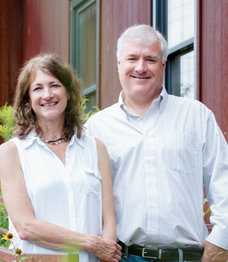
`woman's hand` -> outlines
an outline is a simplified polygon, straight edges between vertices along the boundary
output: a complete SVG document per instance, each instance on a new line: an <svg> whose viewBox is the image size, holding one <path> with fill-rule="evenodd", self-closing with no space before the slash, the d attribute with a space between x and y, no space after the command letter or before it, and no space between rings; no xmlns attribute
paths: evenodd
<svg viewBox="0 0 228 262"><path fill-rule="evenodd" d="M121 260L121 254L122 256L121 250L122 248L113 240L105 239L101 236L89 236L89 239L86 240L87 244L84 248L92 253L102 261L105 262L117 262Z"/></svg>

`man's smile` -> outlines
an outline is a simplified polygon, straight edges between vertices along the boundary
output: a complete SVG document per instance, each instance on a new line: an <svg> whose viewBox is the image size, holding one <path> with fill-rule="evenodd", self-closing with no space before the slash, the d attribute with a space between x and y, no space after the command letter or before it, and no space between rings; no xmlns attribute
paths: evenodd
<svg viewBox="0 0 228 262"><path fill-rule="evenodd" d="M145 77L135 76L131 75L131 77L138 79L148 79L152 77L148 76L150 77Z"/></svg>

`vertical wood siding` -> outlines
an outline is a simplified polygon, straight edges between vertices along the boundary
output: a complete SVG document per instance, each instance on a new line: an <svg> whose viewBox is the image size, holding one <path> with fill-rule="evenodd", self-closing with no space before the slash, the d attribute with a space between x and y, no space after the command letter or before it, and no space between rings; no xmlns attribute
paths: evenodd
<svg viewBox="0 0 228 262"><path fill-rule="evenodd" d="M65 61L69 62L69 2L65 0L25 0L24 30L24 61L26 61L32 57L40 53L46 53L50 52L55 53L61 56Z"/></svg>
<svg viewBox="0 0 228 262"><path fill-rule="evenodd" d="M199 51L198 60L198 69L200 73L198 74L199 80L198 87L200 91L199 96L201 101L211 109L214 113L218 123L223 132L228 132L228 0L222 0L218 1L210 0L198 0L198 53Z"/></svg>
<svg viewBox="0 0 228 262"><path fill-rule="evenodd" d="M23 17L23 1L13 0L1 0L0 3L0 107L4 105L5 103L12 104L13 100L13 94L16 83L18 72L20 68L22 63L22 59L23 29L22 25Z"/></svg>
<svg viewBox="0 0 228 262"><path fill-rule="evenodd" d="M152 21L151 13L152 9L151 5L151 1L145 0L100 0L100 60L101 68L100 66L99 93L99 107L102 109L107 107L117 102L118 98L121 88L117 71L116 48L117 40L123 31L130 26L137 24L147 24L151 25L151 19Z"/></svg>
<svg viewBox="0 0 228 262"><path fill-rule="evenodd" d="M0 107L6 103L11 104L13 103L14 92L19 71L25 61L38 54L41 52L51 52L59 54L65 61L69 62L69 2L66 0L1 0L0 3L0 65Z"/></svg>

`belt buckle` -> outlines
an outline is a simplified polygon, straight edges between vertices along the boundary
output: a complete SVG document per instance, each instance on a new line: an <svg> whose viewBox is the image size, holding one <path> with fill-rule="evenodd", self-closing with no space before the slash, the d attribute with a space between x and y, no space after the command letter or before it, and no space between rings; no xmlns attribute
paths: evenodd
<svg viewBox="0 0 228 262"><path fill-rule="evenodd" d="M144 258L157 259L161 259L162 249L154 248L143 248L142 251L142 257ZM144 254L148 253L144 250L148 250L146 249L151 250L157 251L158 249L159 252L158 257L151 257Z"/></svg>

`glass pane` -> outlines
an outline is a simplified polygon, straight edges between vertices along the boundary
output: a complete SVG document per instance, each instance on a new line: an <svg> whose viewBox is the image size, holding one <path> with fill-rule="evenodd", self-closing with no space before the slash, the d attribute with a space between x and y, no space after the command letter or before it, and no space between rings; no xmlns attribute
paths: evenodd
<svg viewBox="0 0 228 262"><path fill-rule="evenodd" d="M172 70L171 73L171 93L177 96L187 97L193 99L195 98L195 90L194 65L194 51L189 52L183 55L179 55L174 58L170 61Z"/></svg>
<svg viewBox="0 0 228 262"><path fill-rule="evenodd" d="M194 37L194 0L168 0L168 48L171 48L190 38Z"/></svg>
<svg viewBox="0 0 228 262"><path fill-rule="evenodd" d="M194 78L194 51L192 51L180 57L180 95L183 97L187 97L193 99L195 98L195 94L194 85L195 87Z"/></svg>
<svg viewBox="0 0 228 262"><path fill-rule="evenodd" d="M78 37L79 45L79 61L78 72L79 76L83 79L84 85L84 90L92 86L96 85L96 1L94 3L83 9L79 14L78 20L79 22L79 33Z"/></svg>
<svg viewBox="0 0 228 262"><path fill-rule="evenodd" d="M97 112L97 109L93 107L96 105L96 94L97 93L93 92L91 93L85 97L89 100L87 101L86 102L86 107L85 114L89 113L90 112Z"/></svg>

